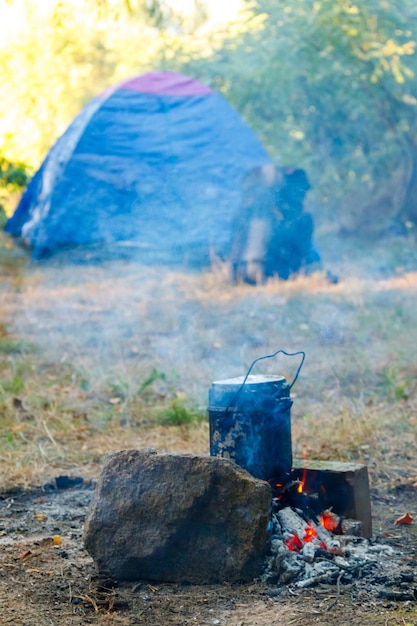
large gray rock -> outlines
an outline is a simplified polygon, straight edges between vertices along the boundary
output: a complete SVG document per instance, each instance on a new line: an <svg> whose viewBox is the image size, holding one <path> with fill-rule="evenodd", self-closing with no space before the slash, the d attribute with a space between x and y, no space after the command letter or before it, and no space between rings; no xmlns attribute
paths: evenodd
<svg viewBox="0 0 417 626"><path fill-rule="evenodd" d="M99 571L112 575L117 580L145 580L194 583L239 582L249 581L261 574L264 557L268 549L269 534L267 529L270 515L271 493L269 484L255 478L231 461L218 457L164 454L151 449L118 451L108 455L87 516L84 532L85 547L96 562Z"/></svg>

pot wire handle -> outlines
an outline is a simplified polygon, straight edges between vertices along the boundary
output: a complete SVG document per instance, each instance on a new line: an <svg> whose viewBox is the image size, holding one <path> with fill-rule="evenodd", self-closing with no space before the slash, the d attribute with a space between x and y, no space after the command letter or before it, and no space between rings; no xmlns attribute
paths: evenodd
<svg viewBox="0 0 417 626"><path fill-rule="evenodd" d="M300 351L293 353L289 353L283 350L279 350L274 353L270 355L259 357L254 360L250 366L244 379L242 385L242 389L245 384L255 364L260 361L274 357L281 353L287 356L295 356L302 355L302 357L299 365L293 380L289 387L290 391L293 386L298 378L300 372L304 362L305 358L305 351Z"/></svg>
<svg viewBox="0 0 417 626"><path fill-rule="evenodd" d="M231 410L232 407L235 406L236 401L242 390L253 368L256 363L262 360L273 358L281 353L287 356L295 356L302 355L300 363L297 369L296 373L292 382L289 386L290 391L297 380L302 367L306 356L304 351L300 351L293 353L289 353L285 351L280 349L275 352L275 353L256 358L250 366L240 387L233 398L228 405L227 410Z"/></svg>

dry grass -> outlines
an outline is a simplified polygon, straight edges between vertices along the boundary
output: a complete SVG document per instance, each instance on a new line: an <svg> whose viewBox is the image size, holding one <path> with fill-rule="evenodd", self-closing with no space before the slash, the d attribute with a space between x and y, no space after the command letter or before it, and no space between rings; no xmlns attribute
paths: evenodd
<svg viewBox="0 0 417 626"><path fill-rule="evenodd" d="M106 451L128 447L154 446L160 449L208 454L207 393L212 381L245 373L253 359L280 349L306 352L306 362L292 393L294 404L292 412L294 453L300 456L305 448L310 458L366 461L374 483L382 478L400 482L416 475L417 365L412 351L417 339L417 272L372 273L375 257L361 256L365 269L348 263L349 255L341 258L336 268L343 280L332 286L319 274L285 283L274 280L260 287L230 286L226 266L219 264L204 275L114 261L96 265L30 264L12 248L0 284L0 480L3 488L41 483L60 473L96 477ZM298 361L281 357L258 364L258 371L283 374L291 380Z"/></svg>

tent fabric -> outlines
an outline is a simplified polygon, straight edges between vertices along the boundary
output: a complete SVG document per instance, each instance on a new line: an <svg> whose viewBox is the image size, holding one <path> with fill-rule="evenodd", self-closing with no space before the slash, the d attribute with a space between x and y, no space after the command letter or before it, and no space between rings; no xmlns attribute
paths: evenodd
<svg viewBox="0 0 417 626"><path fill-rule="evenodd" d="M229 103L219 94L193 79L171 72L154 72L131 78L109 88L85 107L51 149L40 168L30 182L14 214L6 224L5 231L24 240L31 246L35 259L70 246L86 246L90 244L107 244L116 249L115 242L132 242L138 251L167 251L170 257L204 262L212 254L223 256L227 251L231 237L232 223L240 203L240 186L244 174L254 166L270 163L270 158L258 138Z"/></svg>

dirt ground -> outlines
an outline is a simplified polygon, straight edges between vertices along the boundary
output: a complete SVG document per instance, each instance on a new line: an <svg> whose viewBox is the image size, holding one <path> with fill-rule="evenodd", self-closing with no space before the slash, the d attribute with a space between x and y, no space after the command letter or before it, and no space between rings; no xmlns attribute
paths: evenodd
<svg viewBox="0 0 417 626"><path fill-rule="evenodd" d="M210 626L260 626L316 624L325 625L340 624L417 625L417 602L392 602L378 597L378 588L365 582L338 587L323 584L312 589L297 590L288 586L269 585L259 582L240 586L234 585L197 586L174 584L157 584L144 582L115 584L98 576L93 561L83 548L82 535L83 522L94 488L92 481L62 489L55 489L56 482L51 482L38 489L29 491L20 490L10 491L0 496L0 623L27 626L105 624L160 626L164 624ZM417 563L417 555L414 526L393 526L393 519L398 512L408 510L416 495L414 486L405 484L389 491L373 493L373 515L376 537L403 551L404 567L414 568Z"/></svg>
<svg viewBox="0 0 417 626"><path fill-rule="evenodd" d="M309 358L294 394L294 451L299 454L307 441L318 457L367 462L371 471L374 537L403 551L404 567L415 569L417 562L416 524L396 526L393 521L407 510L416 516L415 424L416 410L415 367L403 382L401 369L390 365L405 362L413 342L417 274L387 282L346 279L337 285L303 282L262 287L255 292L241 286L233 291L216 276L204 285L192 278L162 277L148 273L148 294L135 273L111 274L107 268L58 269L45 279L43 268L33 268L27 277L13 276L12 289L6 284L1 300L5 326L16 336L39 344L44 361L45 380L39 392L34 382L38 366L25 375L25 390L11 391L17 429L5 428L1 465L12 489L0 488L0 623L21 626L136 625L257 626L340 625L417 626L417 601L392 601L378 597L378 587L361 580L351 585L323 585L303 590L257 582L242 586L198 586L141 582L117 584L98 578L93 562L82 546L82 527L98 473L88 471L101 465L105 450L150 445L174 451L206 453L208 431L203 429L204 445L185 429L181 450L168 438L174 429L143 428L134 421L136 406L117 391L143 379L143 371L178 372L175 387L205 398L208 383L236 371L245 372L252 359L282 346L307 349ZM66 489L12 487L25 477L25 484L39 485L38 476L48 474L51 483L61 473L75 470L83 473L83 483ZM105 438L96 422L105 428L107 414L95 419L87 411L93 401L111 411L115 429ZM93 386L120 362L108 396ZM55 416L61 404L71 407L66 417L74 431L60 432ZM73 363L74 370L84 372L76 397L77 378L58 380L66 363ZM20 373L11 355L7 366ZM375 398L364 393L367 387L375 390ZM417 589L417 575L408 590ZM93 456L91 450L93 436L97 444ZM84 377L93 385L85 391ZM54 392L59 400L50 402Z"/></svg>

